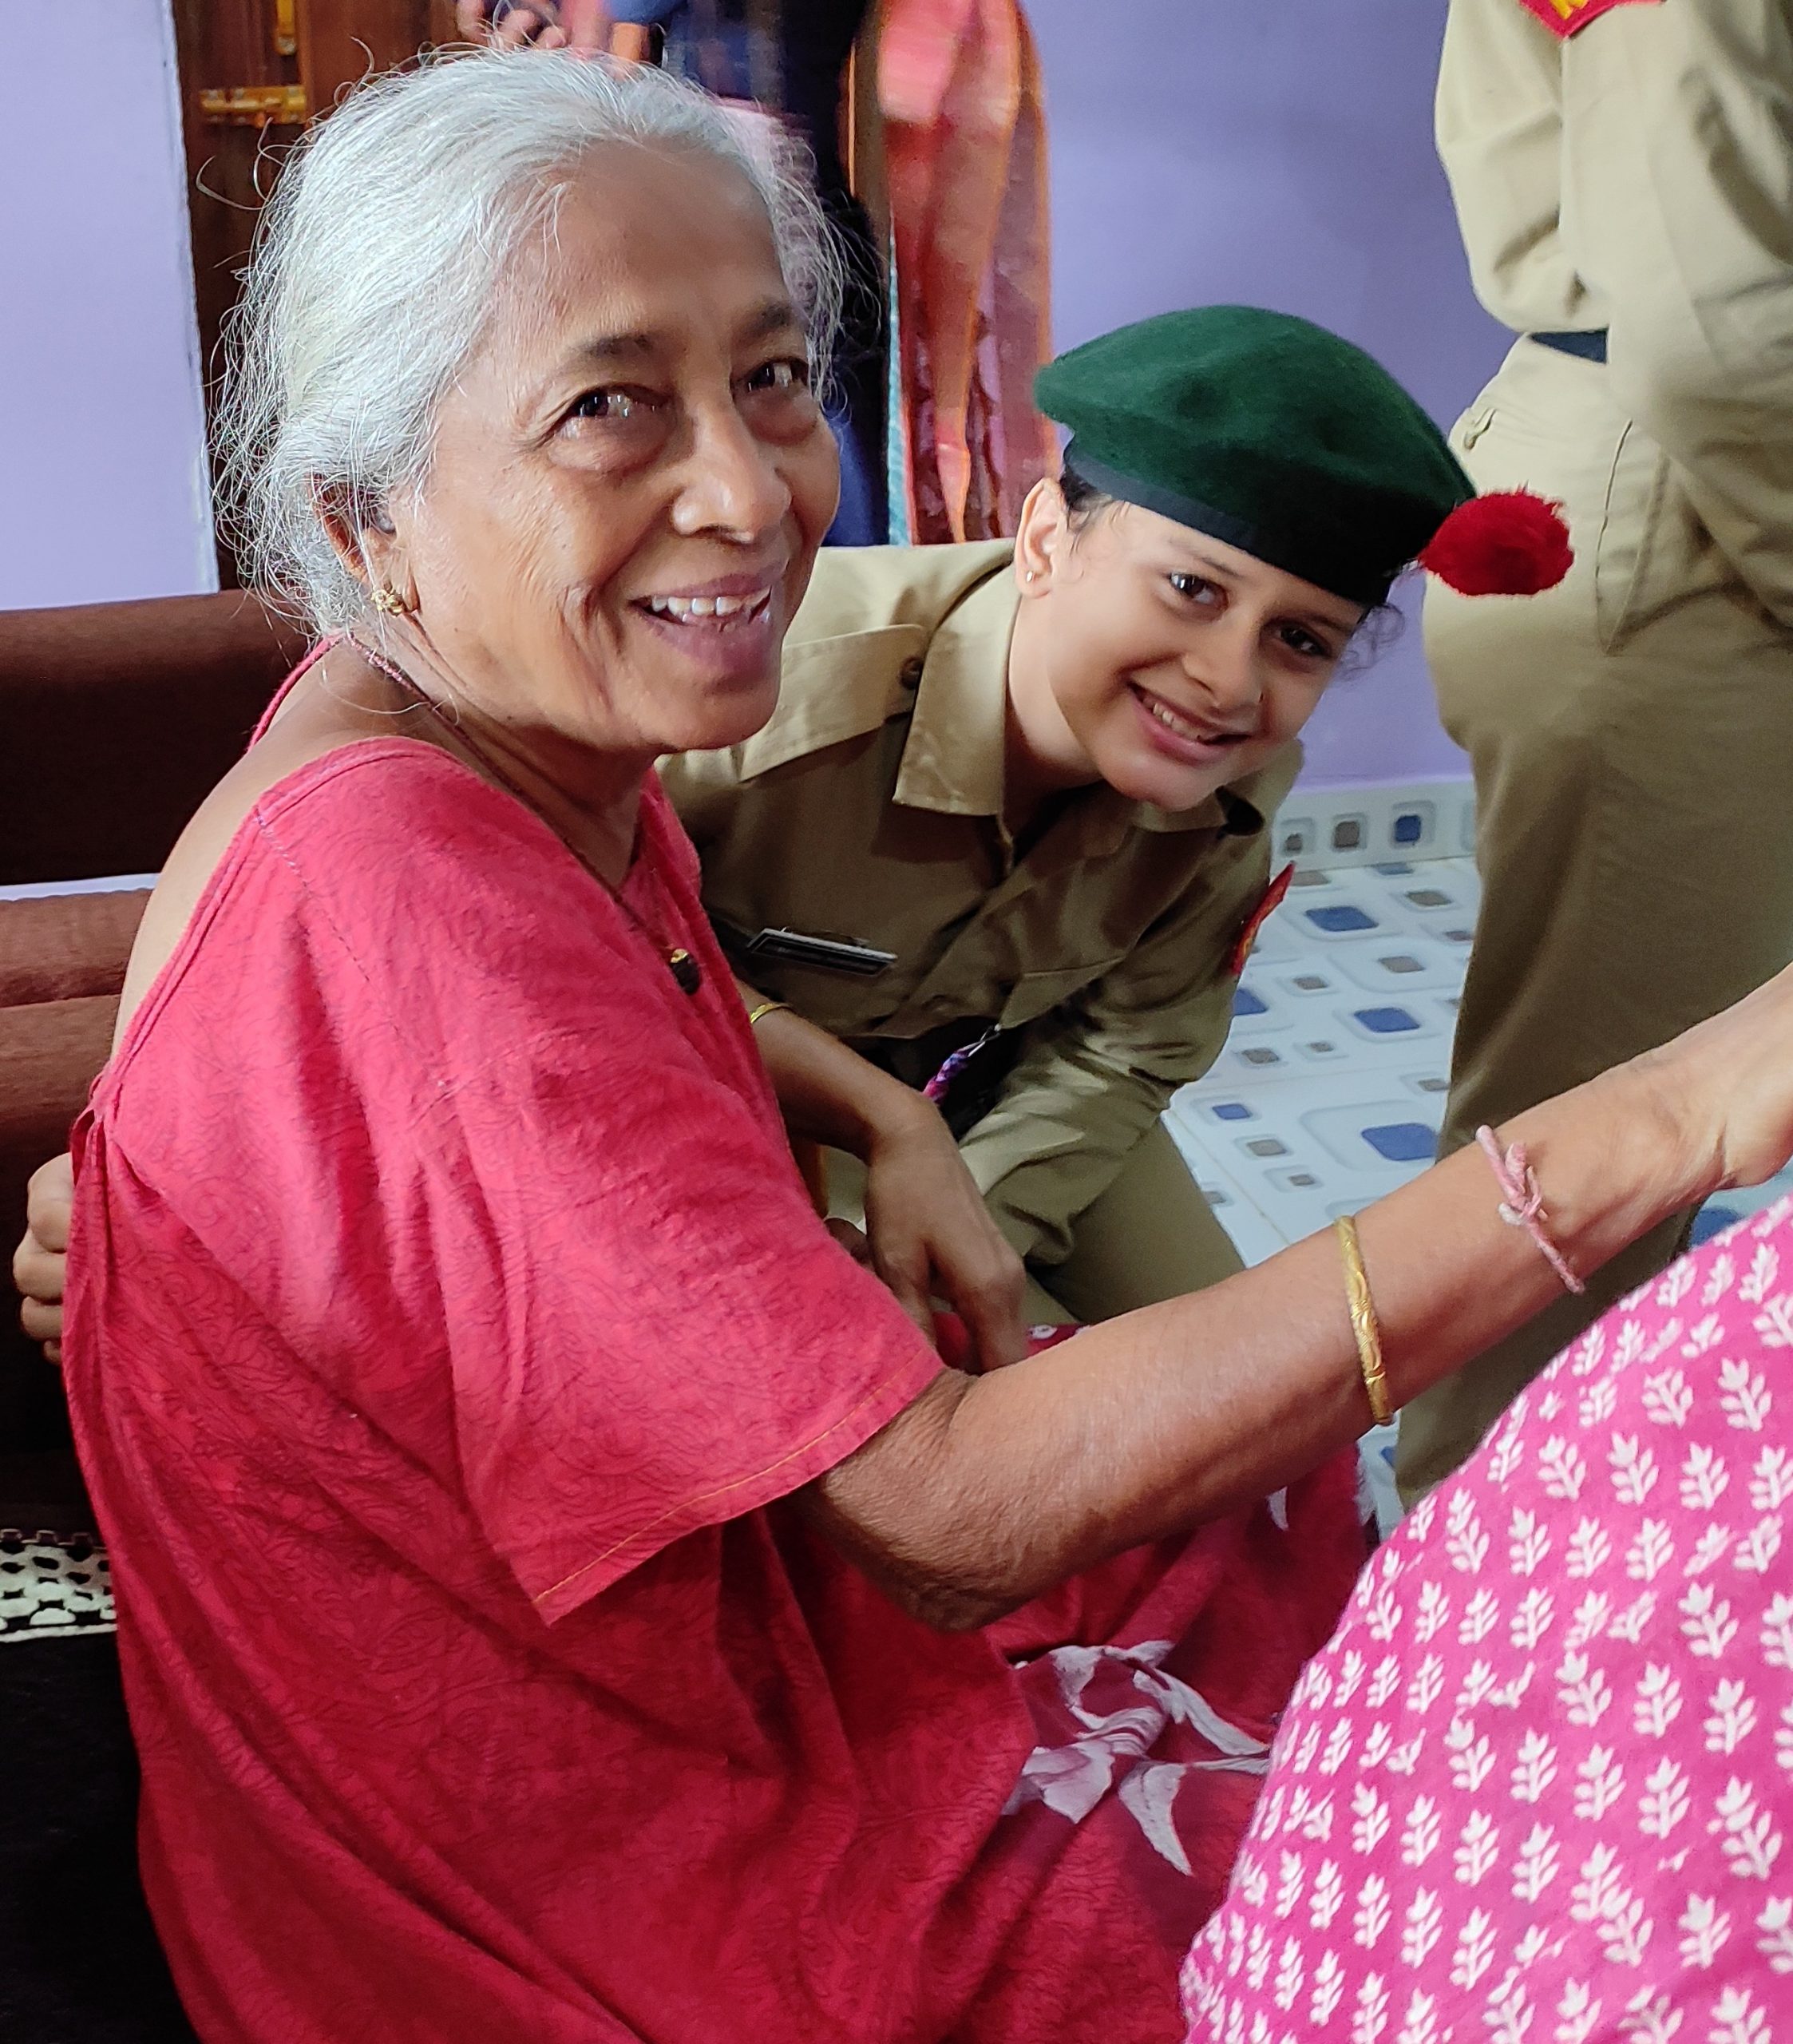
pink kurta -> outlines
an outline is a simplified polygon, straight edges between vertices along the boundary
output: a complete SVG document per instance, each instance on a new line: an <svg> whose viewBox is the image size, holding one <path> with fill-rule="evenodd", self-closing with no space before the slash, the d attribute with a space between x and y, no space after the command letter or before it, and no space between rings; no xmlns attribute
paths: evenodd
<svg viewBox="0 0 1793 2044"><path fill-rule="evenodd" d="M1526 1392L1466 1470L1423 1502L1371 1566L1332 1642L1302 1679L1226 1903L1191 1951L1184 1979L1194 2044L1793 2044L1793 1605L1785 1540L1793 1495L1793 1208L1787 1202L1709 1244L1616 1308Z"/></svg>
<svg viewBox="0 0 1793 2044"><path fill-rule="evenodd" d="M80 1444L119 1583L125 1678L143 1761L144 1879L181 1993L206 2044L571 2044L571 2040L1034 2038L1163 2039L1175 2034L1174 1960L1217 1892L1256 1785L1272 1716L1340 1606L1352 1564L1339 1472L1242 1517L1172 1554L1134 1555L987 1634L946 1638L904 1615L813 1530L793 1494L864 1442L933 1379L940 1361L876 1281L833 1244L808 1207L739 1002L699 911L691 851L652 785L627 895L643 922L702 961L702 991L680 992L654 948L536 818L435 748L378 739L306 766L255 805L100 1083L78 1134L67 1373ZM1075 1670L1051 1653L1073 1638L1100 1642Z"/></svg>

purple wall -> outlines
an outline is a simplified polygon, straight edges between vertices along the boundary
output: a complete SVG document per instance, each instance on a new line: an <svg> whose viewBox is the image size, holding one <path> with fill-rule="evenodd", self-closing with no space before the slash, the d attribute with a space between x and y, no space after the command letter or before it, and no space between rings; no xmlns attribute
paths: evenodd
<svg viewBox="0 0 1793 2044"><path fill-rule="evenodd" d="M1431 91L1443 10L1402 0L1028 0L1046 68L1053 178L1056 341L1063 347L1147 313L1205 299L1241 299L1298 311L1336 327L1378 354L1443 421L1455 414L1499 358L1502 335L1474 303L1431 138ZM167 0L60 0L57 36L30 49L15 32L0 63L0 608L178 592L213 586L178 123ZM1462 773L1463 760L1436 725L1415 623L1371 671L1340 686L1311 727L1309 782L1415 778Z"/></svg>
<svg viewBox="0 0 1793 2044"><path fill-rule="evenodd" d="M62 0L55 8L10 10L0 73L0 608L190 592L215 587L171 21L167 0Z"/></svg>
<svg viewBox="0 0 1793 2044"><path fill-rule="evenodd" d="M1052 184L1055 346L1069 347L1130 320L1185 304L1240 300L1292 311L1331 326L1371 351L1447 424L1501 359L1506 339L1474 301L1431 133L1431 97L1444 10L1407 0L1027 0L1045 69ZM1309 729L1308 785L1457 777L1467 766L1437 724L1415 614L1394 650L1327 699Z"/></svg>

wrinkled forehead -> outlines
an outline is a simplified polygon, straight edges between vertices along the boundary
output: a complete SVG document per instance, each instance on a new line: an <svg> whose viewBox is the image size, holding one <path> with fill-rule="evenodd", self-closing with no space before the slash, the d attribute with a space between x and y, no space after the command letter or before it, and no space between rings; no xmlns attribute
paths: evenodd
<svg viewBox="0 0 1793 2044"><path fill-rule="evenodd" d="M746 315L774 300L791 304L770 216L758 192L739 167L694 149L666 144L609 141L595 146L544 187L530 222L497 281L485 338L498 346L525 346L532 354L559 341L612 331L694 339L734 329Z"/></svg>

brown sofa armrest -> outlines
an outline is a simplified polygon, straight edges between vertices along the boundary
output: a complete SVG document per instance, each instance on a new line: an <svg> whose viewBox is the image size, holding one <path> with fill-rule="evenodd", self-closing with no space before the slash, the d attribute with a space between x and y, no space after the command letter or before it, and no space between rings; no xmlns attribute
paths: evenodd
<svg viewBox="0 0 1793 2044"><path fill-rule="evenodd" d="M155 872L203 797L235 761L278 683L304 652L306 635L244 592L0 614L0 885Z"/></svg>
<svg viewBox="0 0 1793 2044"><path fill-rule="evenodd" d="M0 1009L120 993L137 928L150 897L145 889L58 895L0 902ZM6 1106L0 1100L0 1118Z"/></svg>

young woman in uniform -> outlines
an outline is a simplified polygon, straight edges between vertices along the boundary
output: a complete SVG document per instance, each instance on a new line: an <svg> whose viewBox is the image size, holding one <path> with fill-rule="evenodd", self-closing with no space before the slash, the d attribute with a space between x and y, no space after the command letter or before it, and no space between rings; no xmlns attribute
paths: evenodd
<svg viewBox="0 0 1793 2044"><path fill-rule="evenodd" d="M1148 319L1067 354L1040 374L1036 401L1072 434L1061 476L1034 489L1014 543L824 551L786 645L780 707L746 745L666 762L662 777L703 862L705 901L766 1036L786 1025L778 1002L940 1100L992 1214L1028 1266L1035 1317L1098 1319L1215 1282L1239 1262L1158 1119L1174 1090L1205 1072L1225 1043L1239 969L1272 887L1269 822L1297 769L1296 739L1364 620L1472 490L1435 425L1362 351L1300 319L1222 306ZM1505 561L1470 536L1475 586L1528 591L1562 536L1542 505L1478 502L1471 517L1518 519L1520 545ZM851 1210L857 1175L846 1159L830 1161L836 1210Z"/></svg>

